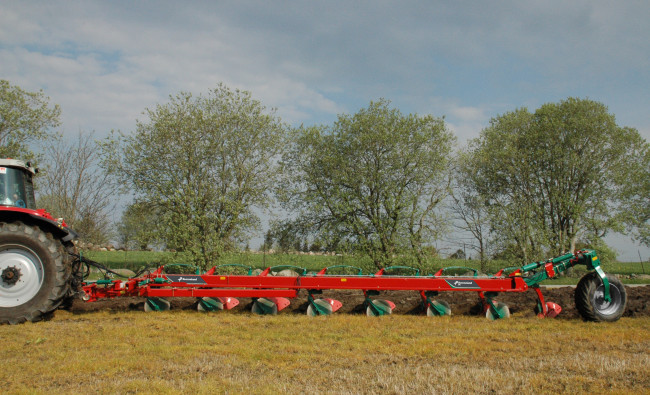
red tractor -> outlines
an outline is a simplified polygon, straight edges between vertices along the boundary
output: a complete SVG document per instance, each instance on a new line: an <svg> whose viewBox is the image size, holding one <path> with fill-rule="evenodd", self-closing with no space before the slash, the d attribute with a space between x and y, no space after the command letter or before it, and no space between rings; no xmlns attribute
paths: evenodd
<svg viewBox="0 0 650 395"><path fill-rule="evenodd" d="M73 241L78 235L68 227L63 219L56 219L43 209L36 209L32 179L37 170L28 163L11 159L0 159L0 324L39 321L51 314L57 308L67 301L71 301L75 291L73 271L73 253L75 249Z"/></svg>

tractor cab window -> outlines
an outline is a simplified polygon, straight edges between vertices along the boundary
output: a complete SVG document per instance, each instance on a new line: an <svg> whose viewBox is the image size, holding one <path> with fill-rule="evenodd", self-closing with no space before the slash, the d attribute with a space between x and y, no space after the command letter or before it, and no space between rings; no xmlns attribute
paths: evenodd
<svg viewBox="0 0 650 395"><path fill-rule="evenodd" d="M5 206L11 206L25 208L35 208L33 187L31 174L25 172L21 170L8 167L0 167L0 205Z"/></svg>

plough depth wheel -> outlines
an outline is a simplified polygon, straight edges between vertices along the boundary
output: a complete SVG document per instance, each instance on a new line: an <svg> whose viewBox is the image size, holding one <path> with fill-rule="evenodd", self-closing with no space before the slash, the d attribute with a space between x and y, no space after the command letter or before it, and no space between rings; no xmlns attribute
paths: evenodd
<svg viewBox="0 0 650 395"><path fill-rule="evenodd" d="M576 307L584 319L590 321L604 321L609 322L618 320L623 314L625 310L627 299L626 291L624 286L619 279L611 275L606 274L609 285L610 301L606 301L604 295L604 285L601 279L596 272L591 272L584 276L579 282L575 291L575 301Z"/></svg>

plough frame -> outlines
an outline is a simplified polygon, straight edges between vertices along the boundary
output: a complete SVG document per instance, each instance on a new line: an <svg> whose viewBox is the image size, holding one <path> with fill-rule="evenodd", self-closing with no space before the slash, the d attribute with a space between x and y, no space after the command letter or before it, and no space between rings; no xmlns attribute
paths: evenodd
<svg viewBox="0 0 650 395"><path fill-rule="evenodd" d="M360 290L364 293L369 315L388 315L394 306L390 301L377 302L370 298L382 291L415 291L420 293L424 309L431 315L444 315L448 308L431 300L441 292L477 292L487 316L494 319L509 316L508 310L493 300L501 292L523 292L533 287L538 297L537 311L540 317L554 316L562 310L553 303L546 303L539 286L542 281L555 277L576 265L584 265L591 270L595 270L603 284L602 295L604 302L611 302L610 281L600 267L600 262L594 250L585 250L574 253L569 253L550 259L529 264L513 270L503 269L493 275L479 276L476 270L472 276L444 276L445 268L431 275L421 275L418 269L403 267L394 267L383 269L373 274L361 274L360 268L357 274L328 274L328 269L342 267L338 265L323 269L316 273L307 273L307 269L286 265L266 269L254 276L249 266L248 275L218 274L218 265L201 274L164 274L165 265L146 275L125 280L109 279L85 282L83 286L84 299L91 302L102 299L129 296L149 298L186 297L203 298L230 298L245 297L257 300L261 298L273 298L275 303L279 300L295 298L301 289L307 291L312 314L316 315L332 313L323 303L317 304L314 295L326 290ZM301 274L288 276L273 276L272 271L281 268L299 269ZM385 273L395 268L415 270L413 275L390 275ZM243 266L235 263L223 266ZM93 262L79 257L87 263ZM278 305L278 311L285 307Z"/></svg>

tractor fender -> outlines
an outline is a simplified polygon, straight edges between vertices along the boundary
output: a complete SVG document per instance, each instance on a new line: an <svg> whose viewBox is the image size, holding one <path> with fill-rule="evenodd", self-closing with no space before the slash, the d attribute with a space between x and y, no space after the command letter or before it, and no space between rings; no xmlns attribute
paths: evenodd
<svg viewBox="0 0 650 395"><path fill-rule="evenodd" d="M51 217L51 215L44 210L35 210L11 207L2 207L0 210L0 221L5 222L9 222L20 221L28 224L37 226L45 231L50 233L56 238L65 243L70 242L78 237L76 232L64 225L66 222L60 222Z"/></svg>

